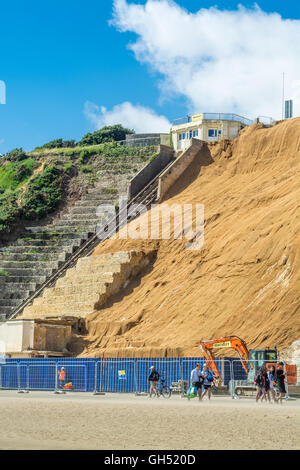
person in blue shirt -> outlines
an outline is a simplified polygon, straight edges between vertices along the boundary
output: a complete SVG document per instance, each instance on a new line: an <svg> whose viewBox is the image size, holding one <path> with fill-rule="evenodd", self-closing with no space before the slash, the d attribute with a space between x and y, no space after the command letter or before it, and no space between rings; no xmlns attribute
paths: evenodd
<svg viewBox="0 0 300 470"><path fill-rule="evenodd" d="M213 379L212 373L209 370L207 365L205 363L203 366L203 371L202 369L201 375L204 381L203 382L204 390L201 396L201 401L206 394L207 393L208 394L208 398L210 401L211 395L211 390Z"/></svg>

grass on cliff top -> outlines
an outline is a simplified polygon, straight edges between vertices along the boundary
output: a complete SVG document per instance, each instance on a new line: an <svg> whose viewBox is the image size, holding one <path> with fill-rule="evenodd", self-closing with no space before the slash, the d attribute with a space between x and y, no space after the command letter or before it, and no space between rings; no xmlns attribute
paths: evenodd
<svg viewBox="0 0 300 470"><path fill-rule="evenodd" d="M7 190L14 190L26 183L32 175L34 170L38 167L38 162L33 158L31 157L19 162L8 162L0 166L0 194L5 192Z"/></svg>

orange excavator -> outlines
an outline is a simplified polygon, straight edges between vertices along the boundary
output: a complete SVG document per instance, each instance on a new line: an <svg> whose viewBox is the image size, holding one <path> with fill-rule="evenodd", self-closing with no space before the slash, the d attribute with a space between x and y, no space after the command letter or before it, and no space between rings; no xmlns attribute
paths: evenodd
<svg viewBox="0 0 300 470"><path fill-rule="evenodd" d="M199 346L209 368L213 374L217 384L221 384L223 381L221 374L214 357L213 350L221 348L230 348L235 350L238 354L243 368L247 376L245 383L235 387L235 391L236 395L247 395L247 392L255 390L254 383L254 378L261 366L265 366L269 368L273 365L277 368L278 365L277 360L278 356L276 347L273 349L268 348L262 349L253 349L249 351L244 340L236 336L228 336L223 338L207 341L200 341ZM297 383L297 370L296 365L286 364L286 369L287 383L293 385Z"/></svg>

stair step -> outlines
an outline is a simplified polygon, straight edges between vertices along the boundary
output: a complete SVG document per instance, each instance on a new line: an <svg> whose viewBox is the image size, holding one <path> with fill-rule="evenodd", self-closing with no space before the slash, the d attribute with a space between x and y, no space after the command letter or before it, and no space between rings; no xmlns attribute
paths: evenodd
<svg viewBox="0 0 300 470"><path fill-rule="evenodd" d="M83 303L89 303L93 307L99 301L100 295L105 293L105 289L103 287L103 292L90 294L86 294L83 292L75 294L67 294L59 296L43 297L39 297L34 300L33 305L43 307L43 309L47 309L47 307L52 306L59 306L63 305L72 306Z"/></svg>
<svg viewBox="0 0 300 470"><path fill-rule="evenodd" d="M2 282L0 277L0 291L3 292L17 292L23 290L35 291L38 283L40 284L45 281L40 281L41 277L36 278L40 280L34 282L30 281L29 282L27 278L20 282L18 277L7 276L6 279L5 277L6 282Z"/></svg>
<svg viewBox="0 0 300 470"><path fill-rule="evenodd" d="M88 238L88 232L83 232L77 233L73 231L63 232L57 232L52 226L52 232L39 232L35 233L31 232L32 233L27 234L23 237L20 237L20 241L24 240L28 242L30 240L30 244L34 244L34 240L37 239L39 242L44 240L59 243L63 242L68 243L72 240L84 240Z"/></svg>
<svg viewBox="0 0 300 470"><path fill-rule="evenodd" d="M70 211L69 215L76 216L80 214L95 214L96 216L97 207L98 209L99 204L94 204L96 205L83 205L75 207Z"/></svg>
<svg viewBox="0 0 300 470"><path fill-rule="evenodd" d="M83 228L92 226L96 225L101 221L103 217L97 217L96 215L90 216L86 214L81 216L77 213L78 217L71 216L67 216L58 221L57 220L56 227L60 227L62 226L69 227L67 228L73 227L76 229L77 227L82 229Z"/></svg>
<svg viewBox="0 0 300 470"><path fill-rule="evenodd" d="M77 268L79 269L73 268L69 269L66 273L66 278L70 278L76 276L76 279L82 277L84 277L93 276L93 277L102 275L103 273L107 273L108 271L107 266L92 266L88 267L83 267ZM114 269L112 267L110 272L120 273L122 268L118 265L116 265Z"/></svg>
<svg viewBox="0 0 300 470"><path fill-rule="evenodd" d="M71 222L77 224L91 224L98 223L105 217L101 214L99 217L96 212L92 212L88 213L87 212L72 214L67 214L63 216L62 215L61 221L60 219L61 224L68 222Z"/></svg>
<svg viewBox="0 0 300 470"><path fill-rule="evenodd" d="M1 290L0 296L4 299L27 299L32 293L30 290L20 290L11 291L5 290L6 291Z"/></svg>
<svg viewBox="0 0 300 470"><path fill-rule="evenodd" d="M74 246L75 245L49 246L40 246L28 245L20 246L22 245L14 246L10 245L9 247L2 247L0 250L0 254L12 254L10 255L21 254L40 255L40 256L49 254L54 256L55 255L64 253L65 254L72 254L78 245Z"/></svg>
<svg viewBox="0 0 300 470"><path fill-rule="evenodd" d="M95 310L94 305L90 303L82 302L83 303L65 304L55 304L57 305L50 304L41 308L40 304L37 306L33 305L29 306L24 310L23 315L27 317L31 315L37 315L45 317L62 315L67 316L67 315L71 316L78 315L82 316L91 313Z"/></svg>
<svg viewBox="0 0 300 470"><path fill-rule="evenodd" d="M95 199L90 199L77 201L74 205L74 206L71 210L73 213L73 210L80 208L94 208L96 209L99 205L106 204L113 204L111 198L108 200L106 200L102 198L99 198Z"/></svg>
<svg viewBox="0 0 300 470"><path fill-rule="evenodd" d="M52 238L56 236L59 237L63 236L63 235L67 238L76 238L74 237L77 233L79 239L79 237L85 238L84 234L86 234L87 238L90 231L90 227L89 226L83 227L81 226L75 227L76 229L75 231L73 226L68 226L68 224L60 225L55 224L54 226L48 227L47 226L43 227L31 227L30 229L34 233L38 234L40 237L41 233L46 234L48 233L52 235Z"/></svg>
<svg viewBox="0 0 300 470"><path fill-rule="evenodd" d="M45 269L49 271L49 272L54 269L58 269L59 266L62 265L63 261L27 261L29 260L23 261L19 261L1 260L0 263L0 269L2 269L8 272L9 273L8 269L25 270L23 269L34 271L44 270Z"/></svg>
<svg viewBox="0 0 300 470"><path fill-rule="evenodd" d="M84 201L98 201L99 205L102 201L102 203L113 203L111 202L119 199L119 194L113 195L105 201L105 199L103 202L103 195L101 195L96 193L86 194Z"/></svg>
<svg viewBox="0 0 300 470"><path fill-rule="evenodd" d="M79 285L74 285L70 283L66 283L65 285L60 287L58 286L51 288L45 289L43 295L43 299L47 300L46 299L54 297L58 297L68 295L74 295L78 294L81 290ZM105 287L106 283L111 283L113 279L109 272L110 276L106 278L96 282L90 283L84 283L84 293L94 294L96 291L98 294L102 294Z"/></svg>
<svg viewBox="0 0 300 470"><path fill-rule="evenodd" d="M99 285L100 284L102 285L104 281L103 282L102 278L96 275L92 275L88 276L89 275L82 275L84 276L68 277L64 277L57 280L56 285L57 288L69 288L76 286L80 289L82 284L84 286L88 284L86 283L91 283ZM111 279L109 279L104 283L108 285L111 283Z"/></svg>
<svg viewBox="0 0 300 470"><path fill-rule="evenodd" d="M25 277L29 280L33 280L39 278L44 278L48 277L52 274L53 270L48 268L41 269L33 269L25 268L21 269L11 268L5 268L5 270L8 274L9 275L4 277L15 277L19 279L21 278L21 279ZM19 282L21 281L16 281Z"/></svg>
<svg viewBox="0 0 300 470"><path fill-rule="evenodd" d="M3 306L10 306L14 308L15 308L21 304L22 303L22 299L20 299L0 298L0 307Z"/></svg>
<svg viewBox="0 0 300 470"><path fill-rule="evenodd" d="M56 240L44 239L21 240L13 246L21 246L19 247L27 246L43 248L52 248L55 250L65 249L73 247L77 247L85 241L86 237L70 238L65 238L67 237Z"/></svg>
<svg viewBox="0 0 300 470"><path fill-rule="evenodd" d="M15 311L15 307L11 306L0 306L0 316L5 315L6 317L10 314L11 314L14 309Z"/></svg>
<svg viewBox="0 0 300 470"><path fill-rule="evenodd" d="M7 261L26 262L38 262L59 261L65 261L68 254L63 252L45 253L33 254L25 251L22 253L6 253L0 252L0 266L3 261L9 262Z"/></svg>

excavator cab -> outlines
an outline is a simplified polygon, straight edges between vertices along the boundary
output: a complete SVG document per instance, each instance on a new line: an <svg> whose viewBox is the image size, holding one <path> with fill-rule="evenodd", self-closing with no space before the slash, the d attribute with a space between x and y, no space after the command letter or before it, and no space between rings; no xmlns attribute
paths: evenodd
<svg viewBox="0 0 300 470"><path fill-rule="evenodd" d="M248 369L247 378L248 382L253 384L254 378L257 374L260 367L265 366L268 368L272 365L276 366L277 362L277 348L273 349L268 348L264 349L249 350Z"/></svg>

